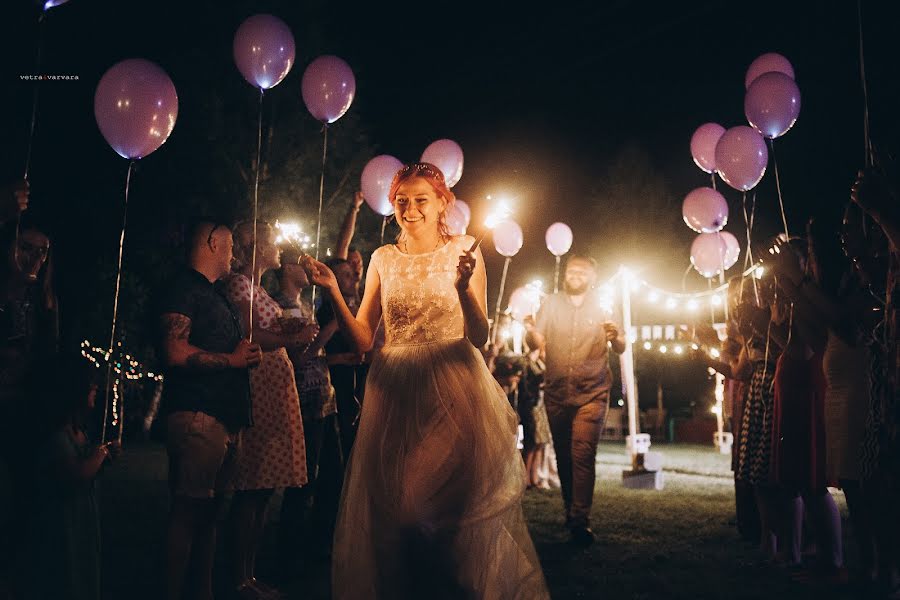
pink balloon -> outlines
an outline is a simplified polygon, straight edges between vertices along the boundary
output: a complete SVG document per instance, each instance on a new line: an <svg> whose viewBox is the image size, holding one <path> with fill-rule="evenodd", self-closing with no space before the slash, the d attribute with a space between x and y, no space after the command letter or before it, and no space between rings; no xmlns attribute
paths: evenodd
<svg viewBox="0 0 900 600"><path fill-rule="evenodd" d="M701 233L695 239L691 247L691 262L695 269L706 278L710 278L722 272L726 251L726 241L716 233Z"/></svg>
<svg viewBox="0 0 900 600"><path fill-rule="evenodd" d="M447 139L440 139L430 144L423 153L420 160L424 162L430 163L438 167L444 175L447 186L452 188L460 180L463 170L463 153L461 147L454 141Z"/></svg>
<svg viewBox="0 0 900 600"><path fill-rule="evenodd" d="M537 289L530 287L520 287L513 291L510 297L508 306L512 317L516 320L521 321L526 317L530 315L534 315L538 312L541 302L541 294Z"/></svg>
<svg viewBox="0 0 900 600"><path fill-rule="evenodd" d="M348 64L337 56L325 55L314 59L305 70L302 80L302 98L307 108L314 118L325 123L333 123L345 114L349 108L354 98L356 85L354 74Z"/></svg>
<svg viewBox="0 0 900 600"><path fill-rule="evenodd" d="M174 127L178 112L178 99L174 85L166 73L158 65L143 59L127 59L112 66L102 77L95 92L94 105L95 119L104 138L120 156L131 159L143 158L159 148L168 138Z"/></svg>
<svg viewBox="0 0 900 600"><path fill-rule="evenodd" d="M750 65L745 75L745 89L749 89L752 83L760 76L769 72L780 72L793 79L795 78L795 73L792 65L785 57L777 53L767 53L756 58Z"/></svg>
<svg viewBox="0 0 900 600"><path fill-rule="evenodd" d="M726 245L724 260L724 268L727 270L736 264L741 253L741 247L737 238L729 232L722 231L718 233L724 241Z"/></svg>
<svg viewBox="0 0 900 600"><path fill-rule="evenodd" d="M795 123L799 115L801 103L800 92L795 80L780 72L769 72L758 77L751 85L745 94L744 109L748 122L764 136L771 139L778 138L789 130Z"/></svg>
<svg viewBox="0 0 900 600"><path fill-rule="evenodd" d="M729 129L722 135L716 147L716 162L717 172L724 181L737 190L744 191L750 190L757 185L765 173L768 157L768 153L764 139L756 130L748 126L737 126Z"/></svg>
<svg viewBox="0 0 900 600"><path fill-rule="evenodd" d="M236 31L233 42L233 55L237 68L250 84L261 89L270 89L282 81L292 68L295 58L295 41L290 29L280 18L267 14L259 14L247 18Z"/></svg>
<svg viewBox="0 0 900 600"><path fill-rule="evenodd" d="M393 207L388 197L390 186L395 175L404 166L401 161L391 155L379 155L370 160L363 169L361 177L361 189L364 198L369 207L379 215L386 216L393 214Z"/></svg>
<svg viewBox="0 0 900 600"><path fill-rule="evenodd" d="M524 240L522 229L517 223L511 220L505 220L500 222L494 227L493 234L494 245L497 251L502 255L508 257L515 256L522 247Z"/></svg>
<svg viewBox="0 0 900 600"><path fill-rule="evenodd" d="M545 234L545 240L548 250L555 256L561 256L565 254L570 250L573 240L573 235L569 226L560 222L558 222L551 225L547 230Z"/></svg>
<svg viewBox="0 0 900 600"><path fill-rule="evenodd" d="M690 143L691 154L696 165L705 172L712 173L716 170L715 157L715 147L725 130L721 125L714 123L707 123L700 126L693 134Z"/></svg>
<svg viewBox="0 0 900 600"><path fill-rule="evenodd" d="M467 223L464 211L454 202L446 212L445 219L448 229L451 235L463 235L466 233Z"/></svg>
<svg viewBox="0 0 900 600"><path fill-rule="evenodd" d="M467 203L457 198L454 203L463 213L465 217L465 225L467 228L470 223L471 219L471 211Z"/></svg>
<svg viewBox="0 0 900 600"><path fill-rule="evenodd" d="M723 195L712 188L706 187L701 187L693 190L684 199L682 210L683 218L688 227L699 233L706 233L720 231L728 222L728 204Z"/></svg>

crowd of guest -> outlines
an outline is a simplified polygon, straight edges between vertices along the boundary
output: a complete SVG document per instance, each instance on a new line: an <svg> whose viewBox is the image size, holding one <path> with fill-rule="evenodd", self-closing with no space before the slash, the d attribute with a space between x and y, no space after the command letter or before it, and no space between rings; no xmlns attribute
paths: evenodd
<svg viewBox="0 0 900 600"><path fill-rule="evenodd" d="M236 598L280 598L279 590L257 578L257 558L276 489L282 491L277 541L279 569L286 574L312 558L328 559L345 469L353 448L371 355L358 354L340 332L331 303L312 304L301 249L276 244L275 230L265 221L233 224L202 218L191 223L185 234L186 263L155 300L166 387L158 418L164 426L172 500L166 535L166 598L212 598L217 529L223 523L229 582ZM760 252L768 275L731 281L726 340L700 340L719 347L722 357L709 365L725 375L736 441L734 459L737 524L742 536L759 544L763 557L802 578L847 581L842 522L831 488L840 488L845 496L862 579L897 598L900 518L900 363L897 300L900 289L900 195L892 179L874 170L859 174L841 223L822 216L810 221L803 238L785 238ZM107 371L58 348L58 309L52 274L51 237L43 226L27 218L28 186L23 182L4 193L2 243L6 256L0 267L0 432L2 479L8 481L0 514L0 598L99 598L101 594L99 513L94 488L106 465L122 452L119 440L93 440L88 425ZM607 345L620 353L625 345L616 325L593 316L594 306L580 304L596 275L596 263L582 256L569 260L566 291L525 321L525 334L519 349L498 328L482 353L517 417L526 488L563 488L567 526L587 544L594 539L587 522L594 485L594 456L608 400ZM584 339L585 360L607 373L581 405L544 392L554 337L574 337L581 313L593 327ZM350 245L363 198L354 196L328 264L352 313L359 308L364 276L363 255ZM551 356L551 392L572 383ZM34 416L40 410L38 437L18 425ZM562 315L555 326L550 308ZM380 330L374 351L385 341ZM577 453L590 455L583 466Z"/></svg>
<svg viewBox="0 0 900 600"><path fill-rule="evenodd" d="M875 592L897 597L900 488L900 385L897 301L900 290L900 218L896 180L875 169L860 173L842 216L810 218L803 237L781 236L772 246L758 249L765 275L733 280L729 288L730 313L720 358L709 365L725 375L735 435L734 460L738 529L745 538L759 543L763 559L788 569L798 578L842 582L854 577ZM840 513L829 488L842 489L849 512L849 535L844 535ZM859 561L859 573L848 573L842 539L852 539Z"/></svg>

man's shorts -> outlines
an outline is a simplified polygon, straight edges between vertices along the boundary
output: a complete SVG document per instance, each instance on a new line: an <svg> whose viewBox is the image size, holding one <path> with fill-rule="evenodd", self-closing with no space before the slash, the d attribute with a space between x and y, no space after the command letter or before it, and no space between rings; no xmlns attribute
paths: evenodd
<svg viewBox="0 0 900 600"><path fill-rule="evenodd" d="M210 415L200 412L179 411L169 415L167 421L167 449L169 457L169 485L173 495L191 498L212 498L219 492L227 489L234 474L236 455L240 442L240 433L230 433L222 423Z"/></svg>

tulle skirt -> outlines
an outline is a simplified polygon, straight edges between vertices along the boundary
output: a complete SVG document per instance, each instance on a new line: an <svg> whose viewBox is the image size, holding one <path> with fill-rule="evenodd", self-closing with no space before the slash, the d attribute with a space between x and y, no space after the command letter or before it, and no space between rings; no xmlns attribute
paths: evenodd
<svg viewBox="0 0 900 600"><path fill-rule="evenodd" d="M519 505L525 487L524 466L516 445L517 419L503 392L489 372L480 354L466 339L410 346L384 347L370 368L361 420L344 487L333 552L333 592L336 599L474 598L497 599L533 599L549 597L538 560Z"/></svg>

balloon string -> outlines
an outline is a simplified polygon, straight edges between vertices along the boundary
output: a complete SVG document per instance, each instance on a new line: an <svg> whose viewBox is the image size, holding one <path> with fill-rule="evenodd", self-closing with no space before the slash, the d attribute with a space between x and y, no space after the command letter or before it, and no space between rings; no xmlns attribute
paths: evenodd
<svg viewBox="0 0 900 600"><path fill-rule="evenodd" d="M505 287L509 265L511 262L511 257L506 257L502 273L498 297L495 308L495 317L493 327L493 332L491 336L491 345L492 347L496 346L496 340L498 331L499 323L500 309Z"/></svg>
<svg viewBox="0 0 900 600"><path fill-rule="evenodd" d="M770 152L772 157L775 175L776 187L779 204L785 235L785 239L789 241L790 237L784 206L782 192L780 182L780 178L776 155L775 154L774 139L769 139Z"/></svg>
<svg viewBox="0 0 900 600"><path fill-rule="evenodd" d="M39 92L39 80L34 83L32 108L28 139L26 149L26 153L23 179L27 185L30 171L30 167L32 152ZM43 11L38 20L38 27L37 44L34 75L40 75L40 69L43 41L43 34L45 17L45 13ZM13 258L14 264L17 270L21 271L21 266L19 258L19 243L21 220L21 212L17 212L13 249Z"/></svg>
<svg viewBox="0 0 900 600"><path fill-rule="evenodd" d="M867 80L865 72L864 51L862 13L862 0L858 0L857 5L858 11L859 53L860 73L864 104L864 130L865 164L867 168L874 164L874 153L870 136L869 113L869 105L867 87Z"/></svg>
<svg viewBox="0 0 900 600"><path fill-rule="evenodd" d="M26 151L26 156L23 179L27 181L29 177L35 127L36 125L36 116L39 93L39 87L40 79L34 83L32 109L28 140ZM35 71L34 75L41 76L40 70L44 32L45 13L42 12L38 20L38 36L35 64Z"/></svg>
<svg viewBox="0 0 900 600"><path fill-rule="evenodd" d="M692 263L688 265L688 266L684 272L681 281L682 293L686 293L686 278L693 268L693 264Z"/></svg>
<svg viewBox="0 0 900 600"><path fill-rule="evenodd" d="M105 390L104 415L101 437L101 442L105 442L107 420L109 409L109 398L112 367L114 360L113 353L115 342L122 270L124 244L127 221L127 213L130 185L130 181L135 163L133 159L129 161L126 179L122 225L119 243L117 267L110 340L107 355L107 376Z"/></svg>
<svg viewBox="0 0 900 600"><path fill-rule="evenodd" d="M710 172L712 187L715 191L717 188L715 173L716 172L712 172L711 174Z"/></svg>
<svg viewBox="0 0 900 600"><path fill-rule="evenodd" d="M249 305L250 309L248 328L249 328L249 341L252 342L254 330L254 307L256 280L257 236L258 234L258 194L261 157L263 105L264 89L260 88L258 108L258 131L257 148L255 168L255 177L253 199L253 223L252 246L251 271L250 301Z"/></svg>
<svg viewBox="0 0 900 600"><path fill-rule="evenodd" d="M384 243L385 233L387 224L390 217L388 216L384 216L382 221L380 241L383 246Z"/></svg>
<svg viewBox="0 0 900 600"><path fill-rule="evenodd" d="M746 229L747 249L745 254L744 269L742 277L742 284L739 299L743 302L743 297L744 287L743 282L749 272L754 290L754 294L758 305L759 301L759 297L754 273L749 268L753 263L752 249L751 245L752 241L752 231L755 214L755 193L753 197L751 212L748 218L746 202L746 191L744 191L742 197L742 210Z"/></svg>
<svg viewBox="0 0 900 600"><path fill-rule="evenodd" d="M554 281L554 293L558 293L559 289L559 283L560 269L561 257L557 255L555 258Z"/></svg>
<svg viewBox="0 0 900 600"><path fill-rule="evenodd" d="M326 122L323 126L322 132L323 136L322 165L320 179L319 201L318 205L317 224L316 234L315 257L318 261L320 254L320 250L321 232L324 190L325 173L327 154L327 138L328 126ZM313 287L312 294L312 301L314 306L316 294L316 287Z"/></svg>

